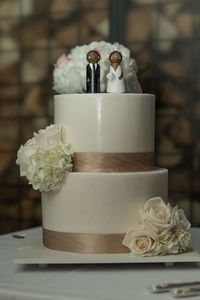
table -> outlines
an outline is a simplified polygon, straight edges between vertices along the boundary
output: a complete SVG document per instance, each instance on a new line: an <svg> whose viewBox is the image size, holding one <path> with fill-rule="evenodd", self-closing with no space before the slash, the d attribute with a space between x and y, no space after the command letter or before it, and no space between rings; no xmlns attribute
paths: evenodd
<svg viewBox="0 0 200 300"><path fill-rule="evenodd" d="M36 265L14 265L14 259L16 250L20 245L22 241L18 239L13 238L11 233L0 237L0 300L6 300L10 299L31 300L39 299L50 300L106 300L134 300L173 299L167 294L150 294L148 291L148 285L155 283L166 282L189 281L200 280L200 263L179 263L167 268L162 264L133 264L91 265L50 265L45 269L41 269ZM200 228L192 228L193 242L195 249L200 249ZM31 229L23 232L28 234L37 229ZM192 298L197 299L198 297Z"/></svg>

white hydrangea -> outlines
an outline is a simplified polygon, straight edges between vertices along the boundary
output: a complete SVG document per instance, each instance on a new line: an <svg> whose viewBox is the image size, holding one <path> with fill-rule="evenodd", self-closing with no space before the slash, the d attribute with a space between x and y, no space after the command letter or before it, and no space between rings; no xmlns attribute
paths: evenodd
<svg viewBox="0 0 200 300"><path fill-rule="evenodd" d="M100 66L100 88L101 92L106 92L106 76L109 72L110 64L109 60L109 56L112 51L117 50L121 52L123 57L122 65L123 71L126 87L127 92L141 93L142 91L138 81L136 73L138 68L134 59L130 57L130 53L129 49L122 45L118 43L113 44L103 41L100 42L93 42L88 45L78 46L72 49L68 55L63 55L57 60L53 74L53 89L57 92L61 94L66 93L79 93L84 92L85 88L86 76L86 67L87 63L86 57L87 53L91 50L97 50L100 54L101 58L99 62Z"/></svg>
<svg viewBox="0 0 200 300"><path fill-rule="evenodd" d="M35 190L39 190L40 192L55 191L60 189L67 174L71 171L73 166L72 162L73 154L74 153L71 145L66 142L66 136L64 128L61 126L55 125L51 125L45 129L38 132L34 134L33 138L29 140L23 145L18 150L16 163L20 166L20 175L26 177Z"/></svg>
<svg viewBox="0 0 200 300"><path fill-rule="evenodd" d="M169 231L158 236L160 246L160 250L158 254L161 255L172 254L176 254L184 252L191 248L191 233L188 232L188 231L178 228L174 228L174 230Z"/></svg>
<svg viewBox="0 0 200 300"><path fill-rule="evenodd" d="M71 61L66 65L67 64L62 65L58 68L55 68L53 73L54 79L54 90L55 90L61 94L63 94L67 92L69 93L73 93L75 89L76 93L81 93L84 87L83 82L80 71L72 61Z"/></svg>

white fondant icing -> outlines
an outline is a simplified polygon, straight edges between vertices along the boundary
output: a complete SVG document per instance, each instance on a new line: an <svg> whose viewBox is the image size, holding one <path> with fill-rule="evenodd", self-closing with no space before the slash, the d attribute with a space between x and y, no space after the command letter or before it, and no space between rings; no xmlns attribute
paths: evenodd
<svg viewBox="0 0 200 300"><path fill-rule="evenodd" d="M155 99L154 95L144 94L105 94L80 94L58 95L54 97L54 105L55 109L54 114L56 124L64 125L67 131L68 139L73 146L76 152L150 152L154 151L154 139Z"/></svg>
<svg viewBox="0 0 200 300"><path fill-rule="evenodd" d="M47 229L56 231L67 232L92 233L125 233L129 229L140 222L139 209L140 205L149 199L156 196L160 196L167 202L168 190L168 171L165 169L154 169L156 170L145 172L121 173L70 173L60 191L54 192L42 193L43 226Z"/></svg>

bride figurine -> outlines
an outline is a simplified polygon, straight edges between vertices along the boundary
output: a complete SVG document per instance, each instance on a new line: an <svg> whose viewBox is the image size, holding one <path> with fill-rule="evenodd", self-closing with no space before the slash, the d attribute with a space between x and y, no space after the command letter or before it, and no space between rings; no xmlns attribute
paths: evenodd
<svg viewBox="0 0 200 300"><path fill-rule="evenodd" d="M114 51L110 54L109 59L111 64L110 68L110 72L106 76L108 80L107 83L107 92L110 93L124 93L125 91L125 85L123 77L123 71L121 65L122 58L122 54L118 51Z"/></svg>

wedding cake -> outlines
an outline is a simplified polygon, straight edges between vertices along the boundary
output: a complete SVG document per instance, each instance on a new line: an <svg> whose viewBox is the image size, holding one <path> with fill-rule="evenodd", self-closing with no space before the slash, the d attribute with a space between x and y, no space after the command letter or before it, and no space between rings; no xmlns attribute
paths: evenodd
<svg viewBox="0 0 200 300"><path fill-rule="evenodd" d="M129 252L139 255L162 255L187 251L190 247L191 236L189 232L190 225L185 216L183 210L172 206L168 203L168 173L167 169L156 167L154 159L155 99L154 95L142 94L136 75L136 63L130 56L129 50L122 45L103 42L94 42L89 45L74 48L68 56L64 55L56 63L54 73L54 89L61 94L54 96L54 124L34 134L34 137L19 149L17 162L20 166L21 175L26 176L35 189L39 189L42 193L43 245L48 248L61 251L84 253L124 253ZM106 93L106 73L109 67L108 56L114 47L122 53L124 79L126 87L126 93L112 92ZM86 53L95 48L101 56L100 64L100 93L84 93L85 83Z"/></svg>

